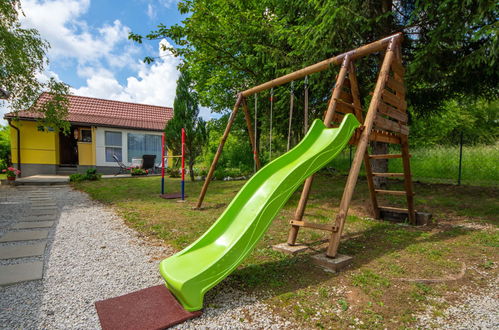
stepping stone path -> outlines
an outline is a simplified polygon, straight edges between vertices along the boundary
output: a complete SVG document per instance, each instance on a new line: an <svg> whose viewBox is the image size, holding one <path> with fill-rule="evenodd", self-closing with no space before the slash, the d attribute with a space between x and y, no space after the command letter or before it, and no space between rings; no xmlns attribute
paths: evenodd
<svg viewBox="0 0 499 330"><path fill-rule="evenodd" d="M2 260L0 267L0 285L7 285L26 281L39 280L43 278L43 272L44 258L49 232L54 225L58 215L58 210L56 202L51 193L43 190L35 190L31 189L23 189L28 195L28 199L30 203L30 209L27 215L18 217L18 222L13 224L7 232L0 237L0 260Z"/></svg>

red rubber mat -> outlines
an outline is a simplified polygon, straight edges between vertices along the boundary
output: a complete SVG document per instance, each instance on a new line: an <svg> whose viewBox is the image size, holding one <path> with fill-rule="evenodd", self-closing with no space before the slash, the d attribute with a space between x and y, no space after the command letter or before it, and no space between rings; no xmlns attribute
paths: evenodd
<svg viewBox="0 0 499 330"><path fill-rule="evenodd" d="M200 311L188 313L164 285L159 285L121 296L96 302L95 305L101 325L103 330L120 329L141 329L145 330L160 329L164 329L170 327L201 315Z"/></svg>

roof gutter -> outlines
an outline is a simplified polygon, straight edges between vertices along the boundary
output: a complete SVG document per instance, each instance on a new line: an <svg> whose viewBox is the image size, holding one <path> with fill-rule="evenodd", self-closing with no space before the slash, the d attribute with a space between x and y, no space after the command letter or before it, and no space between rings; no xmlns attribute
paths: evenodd
<svg viewBox="0 0 499 330"><path fill-rule="evenodd" d="M18 170L20 170L21 172L21 159L20 136L20 132L19 128L13 125L10 118L9 120L8 118L8 123L10 127L14 128L17 132L17 150ZM17 176L21 177L22 176L22 172Z"/></svg>

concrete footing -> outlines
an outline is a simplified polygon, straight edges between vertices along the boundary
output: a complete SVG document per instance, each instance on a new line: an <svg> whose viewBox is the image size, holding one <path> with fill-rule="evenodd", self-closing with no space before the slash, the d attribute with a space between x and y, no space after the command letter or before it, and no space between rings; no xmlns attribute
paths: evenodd
<svg viewBox="0 0 499 330"><path fill-rule="evenodd" d="M312 256L313 263L329 271L338 272L346 267L352 263L353 259L351 256L343 255L338 254L335 258L329 258L323 253L316 255Z"/></svg>
<svg viewBox="0 0 499 330"><path fill-rule="evenodd" d="M279 244L271 246L273 250L287 254L294 255L298 253L306 251L309 248L305 245L300 244L291 246L286 243L281 243Z"/></svg>

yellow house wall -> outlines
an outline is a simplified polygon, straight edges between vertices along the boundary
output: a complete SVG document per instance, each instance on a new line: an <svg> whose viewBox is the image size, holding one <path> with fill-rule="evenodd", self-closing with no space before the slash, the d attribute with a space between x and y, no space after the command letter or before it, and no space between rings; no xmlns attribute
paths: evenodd
<svg viewBox="0 0 499 330"><path fill-rule="evenodd" d="M93 144L94 143L88 142L78 142L78 157L79 165L95 165L95 163L93 160L93 154L92 150L94 149Z"/></svg>
<svg viewBox="0 0 499 330"><path fill-rule="evenodd" d="M59 136L57 132L37 131L38 123L30 121L14 121L12 124L20 129L21 143L21 157L22 163L31 164L59 164ZM11 154L13 163L18 163L17 156L17 132L15 129L11 129Z"/></svg>

